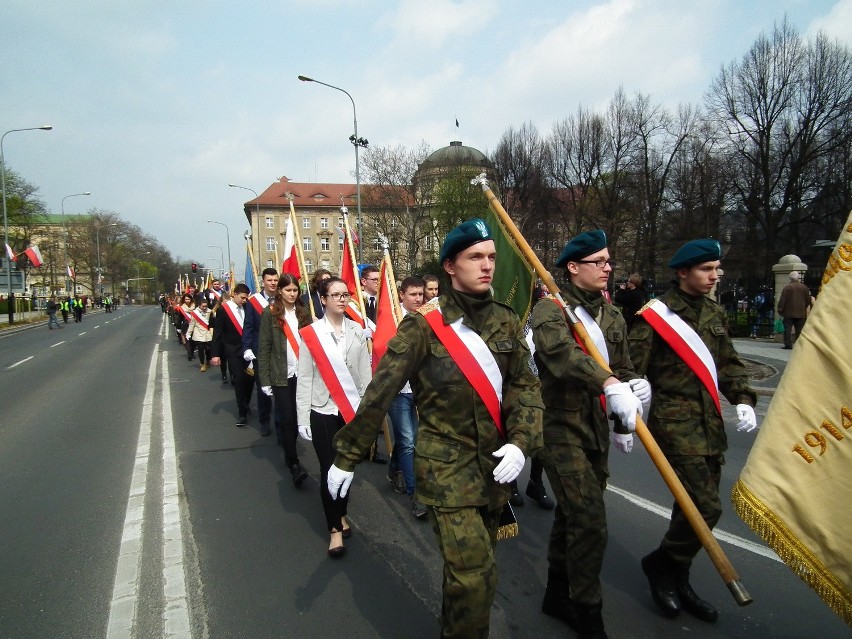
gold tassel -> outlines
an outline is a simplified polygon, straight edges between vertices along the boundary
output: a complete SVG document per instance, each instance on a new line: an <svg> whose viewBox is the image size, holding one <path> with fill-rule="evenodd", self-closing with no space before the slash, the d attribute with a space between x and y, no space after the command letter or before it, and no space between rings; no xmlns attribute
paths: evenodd
<svg viewBox="0 0 852 639"><path fill-rule="evenodd" d="M496 537L498 541L514 538L519 535L519 527L513 511L510 504L506 503L500 515Z"/></svg>

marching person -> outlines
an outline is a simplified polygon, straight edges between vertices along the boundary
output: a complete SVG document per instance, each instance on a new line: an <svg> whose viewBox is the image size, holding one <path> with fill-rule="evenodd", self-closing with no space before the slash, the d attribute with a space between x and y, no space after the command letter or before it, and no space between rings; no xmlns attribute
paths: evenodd
<svg viewBox="0 0 852 639"><path fill-rule="evenodd" d="M801 282L801 277L798 271L794 271L789 274L790 282L784 286L781 292L778 304L778 313L783 317L783 331L784 349L792 349L793 345L798 339L802 330L809 311L813 303L813 299L807 286Z"/></svg>
<svg viewBox="0 0 852 639"><path fill-rule="evenodd" d="M299 298L298 279L289 273L283 273L278 280L276 296L261 316L259 335L258 366L257 373L262 393L274 399L275 424L278 444L284 448L285 463L291 474L294 485L299 486L308 476L299 462L296 442L298 435L296 400L298 362L301 349L300 329L310 324L309 314Z"/></svg>
<svg viewBox="0 0 852 639"><path fill-rule="evenodd" d="M211 320L211 313L208 307L208 303L207 298L202 295L198 299L198 304L190 313L190 321L188 326L186 335L188 340L197 348L200 367L200 372L206 372L208 368L208 363L211 358L211 344L213 336L210 324Z"/></svg>
<svg viewBox="0 0 852 639"><path fill-rule="evenodd" d="M248 366L246 370L253 376L257 390L257 402L261 436L267 436L271 435L270 420L272 409L272 398L261 391L259 378L256 374L256 353L259 349L259 332L261 315L275 297L279 279L277 269L269 267L262 271L262 291L250 296L245 307L245 321L243 333L243 358Z"/></svg>
<svg viewBox="0 0 852 639"><path fill-rule="evenodd" d="M736 408L739 431L751 432L757 425L753 408L758 397L749 385L748 374L730 339L725 311L707 296L717 281L721 252L718 240L702 239L686 243L674 255L668 264L676 273L676 285L660 298L653 300L639 312L629 338L631 358L638 374L647 376L654 392L647 424L711 531L721 516L719 486L727 441L719 399L720 391ZM659 547L641 560L641 566L649 581L653 599L665 616L674 617L683 609L702 620L713 623L719 612L694 592L689 580L690 565L702 546L680 507L675 502L668 529Z"/></svg>
<svg viewBox="0 0 852 639"><path fill-rule="evenodd" d="M348 498L344 493L339 500L329 491L327 479L334 457L333 436L353 417L371 377L370 357L362 326L344 316L350 297L346 283L335 276L320 281L318 293L325 308L324 316L301 330L303 346L300 350L296 398L298 431L303 438L312 442L320 465L320 489L323 508L330 537L328 555L333 558L340 558L346 552L342 541L352 533L346 519Z"/></svg>
<svg viewBox="0 0 852 639"><path fill-rule="evenodd" d="M228 358L228 367L233 379L238 412L236 427L245 427L247 423L248 408L254 381L245 371L246 365L242 357L242 340L244 320L244 307L251 290L243 283L238 283L230 300L226 301L214 317L211 366L219 366L222 358Z"/></svg>
<svg viewBox="0 0 852 639"><path fill-rule="evenodd" d="M568 283L562 292L564 301L575 311L612 372L600 366L574 339L561 307L552 299L543 299L535 305L531 319L535 361L541 381L545 409L543 422L544 464L557 504L548 550L548 580L542 607L544 613L564 620L583 638L606 638L602 614L602 593L600 574L607 541L607 529L604 496L608 474L608 453L611 440L622 452L630 452L637 414L642 410L641 398L650 399L650 388L646 380L637 380L629 355L625 321L619 310L607 302L601 293L606 288L612 268L605 232L597 230L579 234L567 243L556 263L557 268L566 268ZM614 414L626 430L611 433L607 417Z"/></svg>
<svg viewBox="0 0 852 639"><path fill-rule="evenodd" d="M324 313L324 309L318 289L320 282L331 277L332 273L326 269L318 269L311 278L310 283L309 292L304 293L301 297L301 301L309 310L313 309L313 316L317 319L321 319Z"/></svg>
<svg viewBox="0 0 852 639"><path fill-rule="evenodd" d="M204 291L202 294L208 301L208 307L212 309L221 298L223 292L221 280L217 278L212 280L210 288Z"/></svg>
<svg viewBox="0 0 852 639"><path fill-rule="evenodd" d="M499 517L509 498L509 485L522 470L526 454L540 445L542 407L538 381L528 367L529 350L524 342L521 321L510 308L493 300L490 290L497 252L489 229L481 219L465 221L447 235L438 257L451 282L451 288L435 301L406 316L392 338L354 419L334 438L337 455L327 477L331 497L346 499L354 468L374 440L376 431L397 394L409 380L420 417L414 460L416 497L425 505L444 560L443 579L442 638L488 638L490 612L497 586L495 547Z"/></svg>
<svg viewBox="0 0 852 639"><path fill-rule="evenodd" d="M192 317L192 312L196 307L193 294L189 293L184 293L181 299L181 303L177 310L176 323L180 337L186 349L187 355L187 359L191 362L194 358L194 345L188 334L188 330Z"/></svg>
<svg viewBox="0 0 852 639"><path fill-rule="evenodd" d="M422 278L424 282L424 304L439 296L439 280L437 276L433 274L425 274Z"/></svg>

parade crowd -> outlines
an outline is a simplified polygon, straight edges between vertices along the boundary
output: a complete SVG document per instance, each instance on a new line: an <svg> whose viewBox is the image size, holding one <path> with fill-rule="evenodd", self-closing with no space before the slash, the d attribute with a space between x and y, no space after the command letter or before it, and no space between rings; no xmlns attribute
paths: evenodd
<svg viewBox="0 0 852 639"><path fill-rule="evenodd" d="M218 370L222 383L234 387L236 427L247 428L254 392L260 435L275 435L296 488L308 477L298 457L297 438L311 442L319 464L321 506L329 534L328 557L340 559L352 532L346 508L356 466L362 462L387 463L389 488L405 496L413 517L431 523L443 560L442 638L488 638L490 613L497 585L494 545L512 521L511 505L523 505L516 481L529 457L532 464L526 495L555 514L549 542L547 584L542 596L541 612L562 620L582 638L606 638L600 574L608 536L604 499L610 448L630 454L638 416L642 417L711 530L722 515L719 487L727 442L719 395L736 407L738 431L754 431L756 395L730 338L725 311L708 296L717 281L721 257L720 243L706 238L685 243L670 259L673 288L645 305L637 300L642 278L632 277L611 302L606 293L614 266L603 230L586 231L568 241L556 263L566 282L559 298L545 294L536 299L526 326L511 308L494 299L491 289L497 255L490 228L476 218L459 225L446 236L438 258L450 285L440 292L437 276L405 277L395 290L403 315L394 335L373 354L380 271L371 265L360 270L361 304L346 281L324 269L315 272L305 291L295 276L268 268L261 273L261 290L253 295L244 282L227 291L217 279L203 292L191 288L159 300L189 361L198 360L200 373ZM673 618L684 611L711 624L719 612L694 591L689 569L702 544L676 502L666 531L640 562L660 614ZM562 301L575 312L606 365L602 366L567 323ZM394 435L389 461L377 451L377 437ZM547 494L541 473L546 473L553 498Z"/></svg>

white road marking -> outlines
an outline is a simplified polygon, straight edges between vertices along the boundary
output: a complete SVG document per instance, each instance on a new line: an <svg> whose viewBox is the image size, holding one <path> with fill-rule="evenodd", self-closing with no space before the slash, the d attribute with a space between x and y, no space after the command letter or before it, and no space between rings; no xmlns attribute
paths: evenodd
<svg viewBox="0 0 852 639"><path fill-rule="evenodd" d="M65 340L63 340L59 342L52 345L51 346L50 348L52 348L54 347L62 344L65 343Z"/></svg>
<svg viewBox="0 0 852 639"><path fill-rule="evenodd" d="M158 353L155 348L150 362L143 405L134 467L129 494L110 606L107 637L124 639L132 637L138 607L141 549L145 507L144 509L150 447L152 417L155 392L156 368Z"/></svg>
<svg viewBox="0 0 852 639"><path fill-rule="evenodd" d="M84 331L78 334L80 335L77 336L81 336L86 334L86 331Z"/></svg>
<svg viewBox="0 0 852 639"><path fill-rule="evenodd" d="M17 366L26 362L33 359L34 357L35 356L30 356L13 364L7 367L7 370L10 369L17 367Z"/></svg>
<svg viewBox="0 0 852 639"><path fill-rule="evenodd" d="M94 329L100 328L100 325L96 325L95 327L94 325Z"/></svg>
<svg viewBox="0 0 852 639"><path fill-rule="evenodd" d="M184 567L184 554L181 509L179 499L179 483L170 395L170 383L167 366L168 352L163 352L161 374L163 473L163 579L164 601L163 606L164 636L171 638L191 638L191 629L189 616Z"/></svg>
<svg viewBox="0 0 852 639"><path fill-rule="evenodd" d="M761 545L719 529L714 529L713 534L719 541L723 541L751 552L776 561L781 562L781 560L776 553L766 546ZM635 494L608 484L607 489L621 496L637 506L662 517L669 520L671 516L671 509L662 506Z"/></svg>

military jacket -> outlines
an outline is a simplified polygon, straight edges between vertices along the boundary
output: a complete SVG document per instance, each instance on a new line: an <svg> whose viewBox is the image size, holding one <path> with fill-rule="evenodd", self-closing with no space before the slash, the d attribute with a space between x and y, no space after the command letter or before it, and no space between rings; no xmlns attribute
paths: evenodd
<svg viewBox="0 0 852 639"><path fill-rule="evenodd" d="M643 318L639 315L631 328L629 339L631 357L638 374L647 376L653 391L648 426L664 453L675 455L694 455L707 456L721 454L727 449L727 439L722 418L717 412L714 401L696 375ZM749 385L747 371L729 336L726 314L717 303L706 297L702 297L700 312L691 307L676 289L671 289L660 299L698 334L710 352L716 365L720 393L733 404L746 403L754 406L758 397Z"/></svg>
<svg viewBox="0 0 852 639"><path fill-rule="evenodd" d="M449 507L486 506L490 509L499 508L508 501L511 487L494 482L493 471L500 459L491 455L505 443L512 443L527 455L540 446L542 410L539 381L528 368L529 350L523 338L523 328L517 315L510 308L495 301L488 306L479 334L489 347L503 375L502 414L507 440L502 438L484 403L419 312L409 313L402 321L367 389L354 419L336 435L334 443L338 452L335 464L345 470L352 470L369 448L393 400L409 379L419 415L419 425L415 451L416 496L426 505ZM438 297L444 323L449 324L465 315L450 294ZM462 323L475 329L466 316Z"/></svg>
<svg viewBox="0 0 852 639"><path fill-rule="evenodd" d="M546 408L543 429L545 447L551 444L574 444L587 449L606 451L609 446L609 424L600 402L604 382L612 375L623 382L636 377L629 355L625 320L618 308L605 302L598 322L606 342L611 373L607 371L581 349L575 340L561 308L551 299L543 299L535 305L532 315L533 342L535 346L534 356L542 386L542 397ZM573 307L581 302L569 285L562 293L565 303Z"/></svg>

